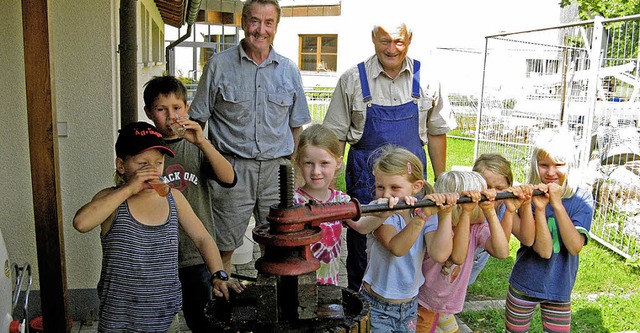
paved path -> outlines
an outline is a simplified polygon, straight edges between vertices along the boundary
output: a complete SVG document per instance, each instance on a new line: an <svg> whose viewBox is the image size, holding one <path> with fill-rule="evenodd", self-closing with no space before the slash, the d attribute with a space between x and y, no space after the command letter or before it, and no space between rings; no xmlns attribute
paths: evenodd
<svg viewBox="0 0 640 333"><path fill-rule="evenodd" d="M256 259L260 257L260 250L258 244L254 244L253 257L251 261L247 263L238 264L234 264L235 272L238 274L246 276L254 277L258 274L254 266ZM486 307L493 308L504 308L505 300L490 300L488 301L478 301L466 302L463 309L464 311L471 310L480 310ZM342 287L346 287L347 282L346 271L346 249L345 236L346 232L343 232L342 236L343 240L341 258L342 263L339 275L339 285ZM464 322L462 322L458 317L457 319L461 333L474 333ZM238 254L237 258L246 257ZM249 239L245 238L245 241L253 241Z"/></svg>
<svg viewBox="0 0 640 333"><path fill-rule="evenodd" d="M475 301L465 302L463 309L463 311L477 311L481 310L485 308L498 309L504 309L505 305L505 300L486 300L484 301ZM474 333L466 324L456 317L460 328L460 333Z"/></svg>

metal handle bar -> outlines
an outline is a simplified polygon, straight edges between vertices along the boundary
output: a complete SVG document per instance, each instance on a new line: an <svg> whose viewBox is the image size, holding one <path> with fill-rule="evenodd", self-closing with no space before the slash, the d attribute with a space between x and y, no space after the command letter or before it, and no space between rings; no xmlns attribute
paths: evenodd
<svg viewBox="0 0 640 333"><path fill-rule="evenodd" d="M419 200L413 205L409 205L404 202L400 202L392 208L388 208L388 204L378 204L362 205L361 210L362 214L369 213L386 211L393 210L400 210L404 209L413 208L435 206L436 204L434 201L427 199L423 200ZM496 200L513 199L517 198L513 193L509 192L498 192L495 199ZM457 200L456 204L468 203L472 202L471 197L467 196L462 196ZM547 193L536 189L532 192L532 196L543 195ZM480 202L488 200L486 196L482 195Z"/></svg>

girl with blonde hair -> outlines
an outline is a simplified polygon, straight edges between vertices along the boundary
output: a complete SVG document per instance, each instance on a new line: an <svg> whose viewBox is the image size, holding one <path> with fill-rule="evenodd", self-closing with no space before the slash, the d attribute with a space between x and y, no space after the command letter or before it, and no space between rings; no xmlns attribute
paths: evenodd
<svg viewBox="0 0 640 333"><path fill-rule="evenodd" d="M492 256L502 259L509 255L509 239L517 205L516 201L525 199L505 199L505 211L501 222L494 207L496 190L487 188L486 180L476 171L449 171L441 174L434 185L436 192L456 192L471 199L469 203L458 204L453 210L453 247L451 255L444 263L429 256L425 257L422 266L425 282L421 287L418 296L419 307L418 332L460 332L454 316L462 310L473 265L474 254L477 248L484 248ZM524 198L518 188L507 188L518 196ZM488 200L480 202L483 194Z"/></svg>
<svg viewBox="0 0 640 333"><path fill-rule="evenodd" d="M545 131L540 134L531 156L531 168L528 179L546 194L533 197L533 216L521 218L533 218L535 222L535 240L532 246L520 245L509 281L509 286L506 303L506 314L505 325L508 332L528 332L535 308L540 304L542 324L545 332L569 332L571 324L571 292L575 283L579 261L579 253L588 240L593 214L593 198L591 192L575 185L574 179L575 175L570 172L575 164L576 152L573 137L568 131L562 129Z"/></svg>
<svg viewBox="0 0 640 333"><path fill-rule="evenodd" d="M513 184L513 173L511 168L511 164L503 155L496 153L486 153L480 155L474 163L472 170L480 173L485 180L489 189L495 189L499 192L507 191ZM525 214L531 216L531 195L533 191L533 186L529 185L520 185L519 188L522 193L524 201L520 202L516 208L519 213L513 216L512 229L512 234L523 244L530 247L533 243L535 235L535 227L532 220L527 223L522 223L518 214ZM490 254L483 248L479 247L474 254L474 263L469 281L469 285L473 284L488 261ZM502 221L506 207L504 201L496 201L495 208L498 219Z"/></svg>
<svg viewBox="0 0 640 333"><path fill-rule="evenodd" d="M297 148L293 158L298 174L303 178L303 185L295 189L293 199L296 204L306 204L310 202L323 203L349 202L351 199L349 195L331 187L342 167L343 157L341 153L341 144L334 132L320 124L314 124L305 129L300 135ZM384 218L391 215L391 211L390 212L373 213L354 221L350 219L324 222L320 224L322 235L321 240L311 245L311 250L314 257L320 261L320 267L316 272L318 283L338 285L338 280L341 264L340 259L341 249L341 237L343 222L350 228L362 234L366 234L373 231L384 222ZM389 200L385 198L372 203L388 203L391 209L400 200L395 198Z"/></svg>
<svg viewBox="0 0 640 333"><path fill-rule="evenodd" d="M435 201L436 206L401 210L388 217L372 234L367 235L367 264L360 292L370 305L371 316L370 320L372 332L415 332L417 321L417 295L424 278L420 269L425 253L435 260L442 262L450 256L453 243L452 236L451 211L458 198L458 193L434 193L425 195L424 199ZM375 151L377 157L372 169L375 177L375 194L377 198L414 198L420 196L425 185L423 164L417 156L405 149L392 145L386 145Z"/></svg>

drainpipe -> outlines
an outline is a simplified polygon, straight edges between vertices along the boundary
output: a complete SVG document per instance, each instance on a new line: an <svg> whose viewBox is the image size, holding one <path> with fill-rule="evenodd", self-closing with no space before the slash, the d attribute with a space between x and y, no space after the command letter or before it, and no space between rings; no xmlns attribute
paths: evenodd
<svg viewBox="0 0 640 333"><path fill-rule="evenodd" d="M172 75L175 75L175 65L173 59L175 54L173 49L183 41L190 37L192 31L192 27L195 21L201 4L201 0L189 0L188 11L186 17L186 22L188 25L186 33L182 36L167 46L165 58L166 58L166 71Z"/></svg>
<svg viewBox="0 0 640 333"><path fill-rule="evenodd" d="M166 49L166 70L170 75L175 75L175 69L174 54L175 56L174 48L183 41L190 37L192 29L192 25L189 23L186 33L182 36L168 45Z"/></svg>
<svg viewBox="0 0 640 333"><path fill-rule="evenodd" d="M137 89L137 0L120 0L120 43L118 46L118 52L120 56L120 108L121 114L120 125L122 127L131 122L137 121L138 98Z"/></svg>

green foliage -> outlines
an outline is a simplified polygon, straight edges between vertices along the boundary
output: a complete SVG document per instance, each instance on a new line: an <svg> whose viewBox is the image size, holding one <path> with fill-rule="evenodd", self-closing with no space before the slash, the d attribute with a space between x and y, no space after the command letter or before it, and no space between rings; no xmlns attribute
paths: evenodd
<svg viewBox="0 0 640 333"><path fill-rule="evenodd" d="M632 272L637 275L640 275L640 260L636 259L638 258L633 258L626 261L625 264L631 271Z"/></svg>
<svg viewBox="0 0 640 333"><path fill-rule="evenodd" d="M580 19L585 20L593 19L597 15L603 16L605 18L612 18L636 14L640 12L640 0L632 0L628 1L624 0L560 0L560 6L563 7L567 6L576 1L579 7L579 15Z"/></svg>
<svg viewBox="0 0 640 333"><path fill-rule="evenodd" d="M334 88L330 87L315 87L313 91L305 93L306 97L311 100L316 99L324 99L328 100L332 97L334 90Z"/></svg>
<svg viewBox="0 0 640 333"><path fill-rule="evenodd" d="M180 76L178 78L182 83L186 85L190 84L194 84L197 83L193 78Z"/></svg>
<svg viewBox="0 0 640 333"><path fill-rule="evenodd" d="M511 99L506 99L502 102L503 104L503 108L506 109L514 109L517 102L518 101L514 98L509 98Z"/></svg>

